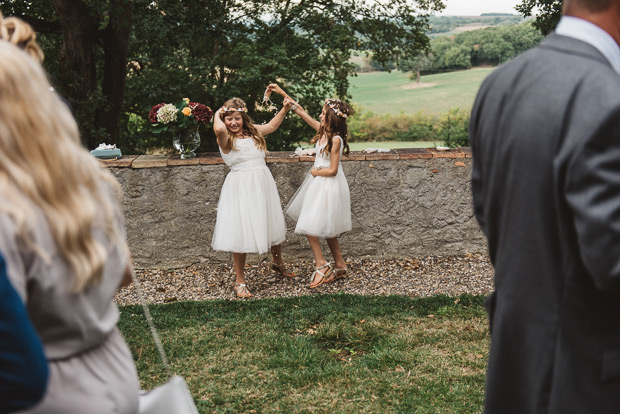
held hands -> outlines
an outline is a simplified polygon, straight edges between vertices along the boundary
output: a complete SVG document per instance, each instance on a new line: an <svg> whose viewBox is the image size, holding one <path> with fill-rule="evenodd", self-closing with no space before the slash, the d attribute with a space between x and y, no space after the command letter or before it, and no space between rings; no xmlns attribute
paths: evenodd
<svg viewBox="0 0 620 414"><path fill-rule="evenodd" d="M288 96L284 98L284 106L288 109L290 109L294 111L299 105L289 97Z"/></svg>

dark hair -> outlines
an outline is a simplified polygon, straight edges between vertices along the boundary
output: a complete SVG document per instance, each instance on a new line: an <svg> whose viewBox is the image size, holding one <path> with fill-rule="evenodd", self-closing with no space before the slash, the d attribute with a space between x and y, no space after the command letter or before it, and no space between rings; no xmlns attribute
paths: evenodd
<svg viewBox="0 0 620 414"><path fill-rule="evenodd" d="M243 126L242 130L244 134L251 136L259 149L266 150L266 143L265 139L259 131L255 127L252 120L247 113L247 107L245 103L242 99L234 97L226 101L223 105L224 108L237 109L245 108L245 111L225 111L219 112L222 122L226 116L230 116L234 113L238 113L241 115L243 122ZM229 133L229 140L231 144L231 148L236 149L234 143L236 138Z"/></svg>
<svg viewBox="0 0 620 414"><path fill-rule="evenodd" d="M314 143L324 135L327 137L327 146L322 150L330 154L332 147L332 138L337 135L341 137L343 141L343 154L349 156L350 150L348 143L348 135L347 118L355 113L354 112L353 108L347 103L340 100L330 99L324 106L325 115L317 133L310 142ZM336 114L336 109L340 114L342 115Z"/></svg>

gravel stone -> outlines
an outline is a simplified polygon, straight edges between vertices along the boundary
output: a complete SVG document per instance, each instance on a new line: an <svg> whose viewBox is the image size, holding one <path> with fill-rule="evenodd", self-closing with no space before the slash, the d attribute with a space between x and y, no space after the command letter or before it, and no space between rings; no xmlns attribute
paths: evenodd
<svg viewBox="0 0 620 414"><path fill-rule="evenodd" d="M315 289L309 289L309 279L314 269L314 261L301 261L287 264L288 268L297 275L293 279L286 278L271 269L270 257L264 257L257 262L246 264L246 282L255 299L324 294L341 292L349 294L368 295L405 295L413 297L426 297L442 294L450 296L458 296L462 294L488 294L492 292L494 271L488 255L468 254L463 256L442 257L432 256L416 258L378 259L359 259L347 261L348 276L333 283L322 285ZM218 264L210 266L204 264L172 269L135 269L149 303L167 303L179 301L197 301L219 299L236 299L233 289L235 278L231 263L226 265ZM120 305L138 304L139 300L135 286L132 284L121 289L115 296L115 301Z"/></svg>

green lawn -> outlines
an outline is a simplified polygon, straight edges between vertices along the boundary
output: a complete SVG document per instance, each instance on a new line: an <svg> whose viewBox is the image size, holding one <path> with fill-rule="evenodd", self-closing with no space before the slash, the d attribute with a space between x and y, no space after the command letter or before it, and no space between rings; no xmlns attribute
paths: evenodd
<svg viewBox="0 0 620 414"><path fill-rule="evenodd" d="M174 371L185 378L201 413L480 413L482 409L488 342L487 320L482 296L415 298L400 296L359 296L336 294L260 300L187 302L150 306ZM140 306L122 306L119 325L134 355L143 389L150 388L166 380Z"/></svg>
<svg viewBox="0 0 620 414"><path fill-rule="evenodd" d="M472 105L476 94L483 80L494 68L477 68L461 71L423 76L420 82L430 87L406 89L407 87L415 84L415 80L410 79L411 72L405 73L398 71L361 73L350 79L351 85L349 89L354 103L362 106L362 111L370 111L381 114L388 113L397 114L401 112L408 114L424 111L430 114L442 114L453 108L469 109Z"/></svg>

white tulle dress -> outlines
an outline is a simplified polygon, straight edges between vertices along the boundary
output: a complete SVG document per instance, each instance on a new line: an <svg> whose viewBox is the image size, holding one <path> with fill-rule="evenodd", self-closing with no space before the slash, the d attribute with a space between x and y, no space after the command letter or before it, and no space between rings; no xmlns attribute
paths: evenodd
<svg viewBox="0 0 620 414"><path fill-rule="evenodd" d="M236 139L235 144L236 149L225 154L220 150L223 160L230 169L222 187L218 205L216 223L211 246L215 250L239 253L264 253L270 250L271 246L284 242L286 230L284 217L276 185L272 175L265 162L265 150L258 150L252 138Z"/></svg>
<svg viewBox="0 0 620 414"><path fill-rule="evenodd" d="M327 238L333 238L352 229L350 195L349 187L341 165L339 163L337 175L329 177L318 176L314 177L309 172L304 181L290 201L286 210L288 216L297 221L295 233ZM330 154L322 151L326 144L319 145L317 141L315 162L313 166L319 168L326 168L330 166ZM340 154L341 160L344 148L341 137L337 137L341 139Z"/></svg>

